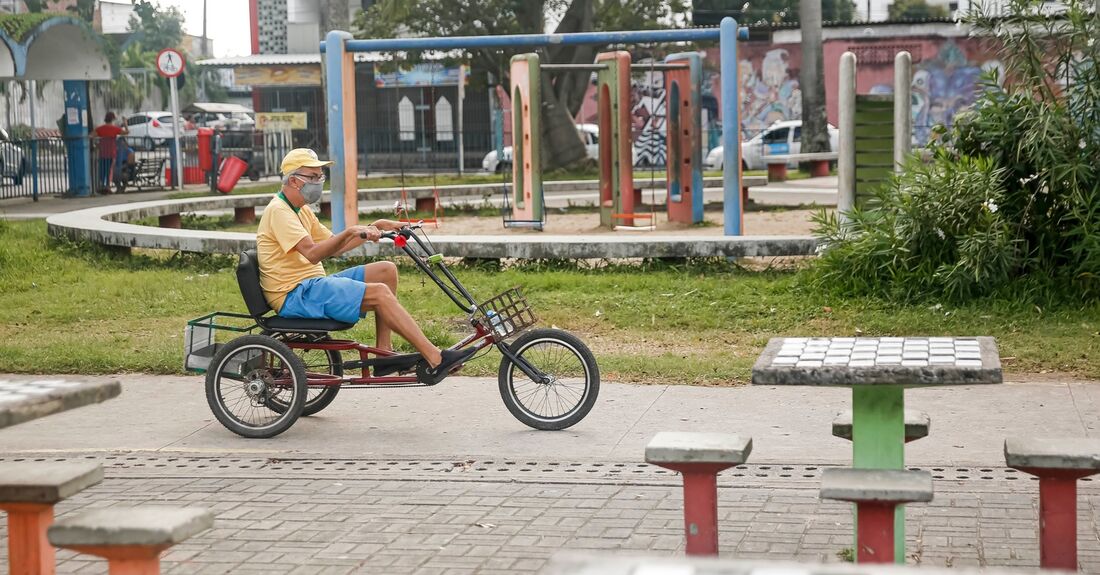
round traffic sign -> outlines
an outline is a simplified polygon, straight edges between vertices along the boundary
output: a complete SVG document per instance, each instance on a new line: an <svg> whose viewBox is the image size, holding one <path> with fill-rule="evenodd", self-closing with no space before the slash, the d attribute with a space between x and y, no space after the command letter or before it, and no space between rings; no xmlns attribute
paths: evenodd
<svg viewBox="0 0 1100 575"><path fill-rule="evenodd" d="M184 66L184 60L182 54L176 50L171 48L167 48L160 51L156 58L156 64L158 72L163 76L168 78L177 77L183 72Z"/></svg>

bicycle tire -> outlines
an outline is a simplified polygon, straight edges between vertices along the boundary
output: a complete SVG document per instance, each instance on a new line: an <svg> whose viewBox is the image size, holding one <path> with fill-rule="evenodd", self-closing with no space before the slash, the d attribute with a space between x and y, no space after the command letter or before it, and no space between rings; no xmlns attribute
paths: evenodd
<svg viewBox="0 0 1100 575"><path fill-rule="evenodd" d="M301 414L307 390L305 368L300 359L283 343L268 336L251 334L232 340L215 354L206 375L206 393L209 406L220 423L232 432L247 438L269 438L281 434L292 426ZM280 413L275 412L267 406L268 395L276 388L291 392L287 409ZM264 421L252 423L233 411L237 407L248 408ZM277 417L263 419L264 411L275 413ZM235 400L226 395L236 390ZM244 357L236 358L243 351ZM223 380L226 384L223 393Z"/></svg>
<svg viewBox="0 0 1100 575"><path fill-rule="evenodd" d="M592 351L578 338L565 330L544 328L527 331L508 346L510 350L554 379L549 383L531 381L506 355L502 358L498 374L498 385L503 402L513 416L526 425L539 430L562 430L577 424L590 412L598 396L600 381L599 369ZM555 370L549 359L538 354L542 349L559 348L555 353L567 361L570 356L578 362L576 366L562 366ZM559 409L549 414L535 412L539 405L548 406L555 404Z"/></svg>
<svg viewBox="0 0 1100 575"><path fill-rule="evenodd" d="M310 361L303 357L305 353L312 351L324 352L328 360L327 369L323 374L343 377L342 359L338 351L334 350L304 349L295 349L297 356L301 359L306 370L307 391L303 405L301 416L311 416L321 411L330 405L340 391L340 385L308 386L310 372L321 372L313 368L321 367L321 363ZM286 409L286 404L274 396L268 401L267 406L278 413Z"/></svg>

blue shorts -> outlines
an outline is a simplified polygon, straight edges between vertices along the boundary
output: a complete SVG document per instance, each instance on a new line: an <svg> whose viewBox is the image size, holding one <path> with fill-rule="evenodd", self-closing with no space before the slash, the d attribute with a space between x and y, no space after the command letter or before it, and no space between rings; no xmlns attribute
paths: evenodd
<svg viewBox="0 0 1100 575"><path fill-rule="evenodd" d="M285 318L306 318L315 319L328 318L347 323L354 324L365 315L361 310L366 285L361 265L328 276L307 279L297 285L286 297L278 315Z"/></svg>

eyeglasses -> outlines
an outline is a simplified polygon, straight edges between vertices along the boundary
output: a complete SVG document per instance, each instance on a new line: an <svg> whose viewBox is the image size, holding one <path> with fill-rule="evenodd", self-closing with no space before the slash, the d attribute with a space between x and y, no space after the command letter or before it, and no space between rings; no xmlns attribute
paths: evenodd
<svg viewBox="0 0 1100 575"><path fill-rule="evenodd" d="M315 176L308 176L303 174L299 174L295 173L293 176L298 178L308 183L323 183L327 180L323 173Z"/></svg>

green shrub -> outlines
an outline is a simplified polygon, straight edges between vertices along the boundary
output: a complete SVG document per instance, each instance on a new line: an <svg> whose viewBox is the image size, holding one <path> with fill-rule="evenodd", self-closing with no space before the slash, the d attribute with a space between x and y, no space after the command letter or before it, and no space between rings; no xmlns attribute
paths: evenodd
<svg viewBox="0 0 1100 575"><path fill-rule="evenodd" d="M1040 0L1010 0L1005 17L992 18L973 13L971 23L979 33L997 41L1005 75L988 74L972 109L956 117L955 124L932 147L932 159L925 164L913 159L863 210L852 211L846 223L823 213L816 218L817 232L826 247L812 274L814 286L850 294L869 294L904 300L939 298L963 300L999 293L1040 300L1064 299L1087 300L1100 296L1100 65L1100 17L1079 0L1067 1L1064 14L1044 14Z"/></svg>

